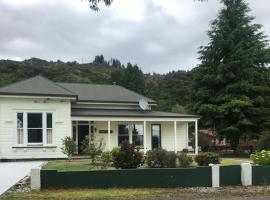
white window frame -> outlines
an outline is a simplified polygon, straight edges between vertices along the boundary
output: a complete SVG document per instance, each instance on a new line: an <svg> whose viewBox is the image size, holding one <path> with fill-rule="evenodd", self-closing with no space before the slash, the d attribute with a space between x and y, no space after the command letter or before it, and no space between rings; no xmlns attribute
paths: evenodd
<svg viewBox="0 0 270 200"><path fill-rule="evenodd" d="M119 125L127 125L128 127L129 132L128 130L129 143L131 144L133 143L133 139L132 126L135 125L142 125L143 127L143 123L134 121L133 123L133 121L129 122L119 121L117 124L117 145L121 145L119 143ZM145 142L143 138L143 144L135 147L139 148L143 148Z"/></svg>
<svg viewBox="0 0 270 200"><path fill-rule="evenodd" d="M55 137L55 133L54 135L55 129L55 123L54 116L55 118L55 113L54 111L34 110L16 110L15 115L15 142L16 146L52 146L54 145ZM42 114L42 142L40 143L34 143L28 142L28 114ZM23 144L18 144L18 138L17 140L18 134L17 121L17 117L18 113L23 113ZM47 128L47 114L52 114L52 128ZM52 130L52 143L48 144L47 141L47 131L48 129ZM39 129L37 128L29 128L32 129Z"/></svg>

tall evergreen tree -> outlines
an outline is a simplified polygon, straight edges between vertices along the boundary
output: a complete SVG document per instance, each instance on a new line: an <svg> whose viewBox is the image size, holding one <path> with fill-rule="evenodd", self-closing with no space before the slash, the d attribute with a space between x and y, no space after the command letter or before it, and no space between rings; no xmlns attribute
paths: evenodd
<svg viewBox="0 0 270 200"><path fill-rule="evenodd" d="M131 90L135 91L141 94L145 94L144 93L145 88L144 75L140 68L136 65L133 66L132 64L128 63L126 68L124 72L124 74L122 80L122 85L127 88Z"/></svg>
<svg viewBox="0 0 270 200"><path fill-rule="evenodd" d="M205 46L200 48L199 52L200 56L201 64L193 70L193 78L191 100L191 109L202 117L201 123L206 127L215 127L218 132L229 137L234 148L239 144L239 140L241 136L261 133L264 129L268 129L270 124L270 89L269 68L267 67L270 62L270 54L268 42L265 36L261 30L261 25L252 23L255 18L248 15L250 10L245 0L220 0L225 5L220 11L217 18L212 22L210 30L208 34L210 42Z"/></svg>

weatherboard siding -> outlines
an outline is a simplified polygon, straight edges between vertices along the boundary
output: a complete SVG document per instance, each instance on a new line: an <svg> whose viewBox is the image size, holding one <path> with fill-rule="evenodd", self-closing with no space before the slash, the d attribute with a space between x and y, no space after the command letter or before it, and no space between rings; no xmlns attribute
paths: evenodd
<svg viewBox="0 0 270 200"><path fill-rule="evenodd" d="M20 159L43 158L62 158L66 156L61 152L62 140L65 136L71 136L71 109L70 100L49 100L33 98L0 98L0 159ZM50 146L54 146L57 148L17 148L16 139L17 130L16 129L16 111L46 111L53 112L53 144ZM27 147L24 144L23 147Z"/></svg>

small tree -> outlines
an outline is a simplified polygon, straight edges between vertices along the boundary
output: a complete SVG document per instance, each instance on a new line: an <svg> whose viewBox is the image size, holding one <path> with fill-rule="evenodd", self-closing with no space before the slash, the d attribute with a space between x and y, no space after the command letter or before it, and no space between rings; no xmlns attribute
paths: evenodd
<svg viewBox="0 0 270 200"><path fill-rule="evenodd" d="M68 159L71 160L71 159L74 154L76 149L76 145L73 140L72 138L67 136L68 137L66 137L63 139L62 140L63 147L61 147L62 152L66 155L67 155Z"/></svg>
<svg viewBox="0 0 270 200"><path fill-rule="evenodd" d="M84 153L90 156L91 162L92 164L96 164L97 159L102 153L103 147L104 149L104 144L103 139L97 139L94 133L91 133L90 136L86 136L82 143L82 149L83 153Z"/></svg>

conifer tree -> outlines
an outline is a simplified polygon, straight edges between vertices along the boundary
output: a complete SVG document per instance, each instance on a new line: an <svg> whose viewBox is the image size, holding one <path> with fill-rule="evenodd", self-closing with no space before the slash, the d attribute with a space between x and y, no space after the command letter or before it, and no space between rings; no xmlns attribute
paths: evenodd
<svg viewBox="0 0 270 200"><path fill-rule="evenodd" d="M202 116L201 122L204 127L214 127L218 132L227 136L235 150L239 143L239 139L243 136L249 136L253 134L259 134L264 130L269 129L270 121L270 78L269 74L270 53L268 41L261 29L261 25L253 23L254 18L249 15L250 8L244 0L220 0L225 5L220 11L217 17L211 24L210 31L208 31L209 41L208 45L201 47L199 52L201 64L193 70L193 79L191 97L191 109L196 113Z"/></svg>

